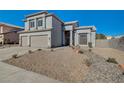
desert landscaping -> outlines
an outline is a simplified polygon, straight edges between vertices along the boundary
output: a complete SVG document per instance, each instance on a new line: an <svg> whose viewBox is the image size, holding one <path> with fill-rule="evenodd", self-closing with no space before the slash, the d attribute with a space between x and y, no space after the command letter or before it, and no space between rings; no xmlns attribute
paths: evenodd
<svg viewBox="0 0 124 93"><path fill-rule="evenodd" d="M95 49L91 49L87 48L86 49L75 47L63 47L59 48L55 48L43 50L42 49L38 49L35 51L33 51L29 50L27 54L20 56L16 55L16 54L12 56L13 57L9 59L4 61L6 63L17 66L18 67L44 75L62 82L69 83L67 82L86 83L120 83L124 82L124 78L123 71L122 67L120 67L118 61L117 63L116 58L106 58L101 55L99 55L100 53L99 54L95 52Z"/></svg>

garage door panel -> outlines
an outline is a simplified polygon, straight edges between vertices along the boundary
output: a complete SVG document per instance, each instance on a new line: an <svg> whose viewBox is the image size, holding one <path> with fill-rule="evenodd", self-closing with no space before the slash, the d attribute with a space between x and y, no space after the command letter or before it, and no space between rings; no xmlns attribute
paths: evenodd
<svg viewBox="0 0 124 93"><path fill-rule="evenodd" d="M28 46L28 37L26 36L22 36L21 38L21 42L22 46L25 46L23 47Z"/></svg>
<svg viewBox="0 0 124 93"><path fill-rule="evenodd" d="M30 40L31 44L31 47L48 47L48 35L39 35L35 36L31 36L31 40L30 38L31 42Z"/></svg>

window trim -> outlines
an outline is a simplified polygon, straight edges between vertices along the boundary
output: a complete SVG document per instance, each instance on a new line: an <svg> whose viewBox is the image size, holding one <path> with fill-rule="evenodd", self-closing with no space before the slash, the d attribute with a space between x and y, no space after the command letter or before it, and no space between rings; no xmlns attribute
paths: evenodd
<svg viewBox="0 0 124 93"><path fill-rule="evenodd" d="M35 26L35 20L33 19L31 20L29 20L29 28L34 28Z"/></svg>
<svg viewBox="0 0 124 93"><path fill-rule="evenodd" d="M43 25L43 19L41 18L37 18L37 27L42 27ZM39 25L39 21L41 21L41 25Z"/></svg>

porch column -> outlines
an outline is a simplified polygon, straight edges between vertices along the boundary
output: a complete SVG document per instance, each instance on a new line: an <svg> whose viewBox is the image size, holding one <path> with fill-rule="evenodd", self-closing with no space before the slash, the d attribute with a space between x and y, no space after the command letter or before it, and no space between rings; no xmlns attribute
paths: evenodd
<svg viewBox="0 0 124 93"><path fill-rule="evenodd" d="M62 31L62 35L63 33L62 38L62 44L65 45L65 31Z"/></svg>
<svg viewBox="0 0 124 93"><path fill-rule="evenodd" d="M37 24L37 18L35 18L34 21L35 29L38 29Z"/></svg>
<svg viewBox="0 0 124 93"><path fill-rule="evenodd" d="M70 46L74 45L73 44L73 34L71 29L70 31Z"/></svg>

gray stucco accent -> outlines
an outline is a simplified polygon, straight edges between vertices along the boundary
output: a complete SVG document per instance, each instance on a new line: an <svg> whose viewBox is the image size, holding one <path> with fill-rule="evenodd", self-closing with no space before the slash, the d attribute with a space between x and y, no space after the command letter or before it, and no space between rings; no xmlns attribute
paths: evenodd
<svg viewBox="0 0 124 93"><path fill-rule="evenodd" d="M51 42L53 47L62 46L62 23L53 17L52 18L52 25L53 29L51 33Z"/></svg>

